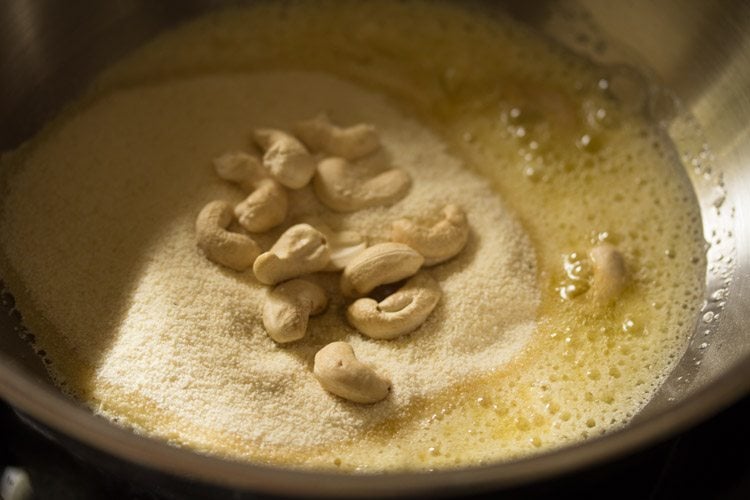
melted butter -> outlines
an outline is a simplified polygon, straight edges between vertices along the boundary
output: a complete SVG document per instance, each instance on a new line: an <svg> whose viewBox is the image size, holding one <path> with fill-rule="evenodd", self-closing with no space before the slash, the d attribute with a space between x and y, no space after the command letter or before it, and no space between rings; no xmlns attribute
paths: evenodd
<svg viewBox="0 0 750 500"><path fill-rule="evenodd" d="M116 66L99 80L97 91L158 80L204 73L276 68L308 69L331 72L388 94L405 109L436 129L466 163L491 180L498 193L518 214L535 243L543 296L536 336L522 355L502 371L475 378L431 399L417 402L407 411L356 439L311 450L253 449L227 435L212 436L214 452L256 461L347 470L455 467L528 455L584 439L625 425L649 399L685 348L705 266L698 207L667 140L639 112L641 103L626 100L610 91L607 72L552 46L505 19L493 19L467 8L438 4L375 2L331 2L322 4L262 3L256 7L211 15L165 35ZM608 308L595 308L585 291L563 300L558 289L565 280L564 259L573 252L582 254L599 241L613 242L624 254L632 280L621 299Z"/></svg>

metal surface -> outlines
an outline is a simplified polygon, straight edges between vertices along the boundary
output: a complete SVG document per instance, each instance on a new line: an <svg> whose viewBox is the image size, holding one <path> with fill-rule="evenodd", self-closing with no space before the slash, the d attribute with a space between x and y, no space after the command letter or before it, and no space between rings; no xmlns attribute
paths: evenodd
<svg viewBox="0 0 750 500"><path fill-rule="evenodd" d="M584 10L556 2L526 2L490 3L569 46L615 68L620 63L642 64L679 97L683 106L676 106L668 94L655 91L651 98L652 110L664 123L686 161L686 169L700 202L708 248L709 266L705 292L706 303L696 319L696 332L689 350L658 396L627 429L534 458L504 464L427 474L399 474L388 477L339 475L296 471L249 465L207 457L132 434L94 416L60 394L51 384L39 359L18 334L19 315L0 315L0 395L78 453L113 467L127 467L150 480L171 480L184 486L186 479L241 489L286 494L371 496L439 492L443 494L504 487L551 476L614 457L653 442L704 419L747 393L750 388L750 195L750 54L750 7L744 2L660 1L638 0L611 2L583 1ZM159 31L216 5L212 1L158 2L123 0L111 2L8 1L0 3L0 150L14 147L34 132L68 100L78 94L96 71ZM713 154L693 147L702 138L690 122L696 120ZM608 41L616 40L630 48L622 52Z"/></svg>

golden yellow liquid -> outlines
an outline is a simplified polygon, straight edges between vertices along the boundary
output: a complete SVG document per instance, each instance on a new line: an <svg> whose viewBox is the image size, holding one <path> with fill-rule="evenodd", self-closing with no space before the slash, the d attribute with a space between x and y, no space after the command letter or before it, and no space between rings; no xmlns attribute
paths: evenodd
<svg viewBox="0 0 750 500"><path fill-rule="evenodd" d="M148 410L185 431L159 436L207 452L255 461L346 470L369 470L453 467L513 458L575 442L623 426L649 399L684 350L697 307L704 267L699 211L689 185L665 138L638 110L622 104L607 90L607 72L553 46L504 18L493 19L471 9L439 3L352 2L291 3L279 2L214 14L167 33L102 75L91 93L92 98L113 89L202 74L275 69L301 69L327 72L388 95L404 110L435 129L467 165L489 179L506 204L515 211L535 244L542 298L537 331L523 354L499 371L469 380L435 397L422 401L353 441L331 443L318 449L254 448L227 435L212 435L155 407ZM585 294L569 300L562 299L559 288L564 285L563 259L574 251L582 254L602 240L615 244L625 256L632 281L623 295L612 307L596 307ZM149 422L114 399L106 404L122 423L149 434ZM73 366L65 375L72 393L80 395ZM94 396L87 402L95 408L100 402Z"/></svg>

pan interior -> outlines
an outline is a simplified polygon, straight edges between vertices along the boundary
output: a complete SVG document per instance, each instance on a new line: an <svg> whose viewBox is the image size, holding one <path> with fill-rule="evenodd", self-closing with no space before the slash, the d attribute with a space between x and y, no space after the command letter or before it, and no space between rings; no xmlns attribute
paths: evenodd
<svg viewBox="0 0 750 500"><path fill-rule="evenodd" d="M670 95L654 88L650 97L650 112L662 120L681 155L680 162L684 165L700 202L704 236L711 245L708 254L708 271L704 296L706 302L697 318L692 342L686 355L660 393L645 410L643 415L653 412L658 414L669 408L674 401L683 398L693 390L708 382L726 368L721 349L725 337L741 347L733 352L736 359L741 359L746 347L746 339L735 339L719 329L725 315L724 306L730 295L728 291L729 278L736 264L734 257L735 248L733 227L735 223L731 216L735 206L730 189L717 172L716 160L707 149L703 148L704 139L698 127L689 115L672 101ZM2 342L8 342L7 350L14 353L14 363L20 361L43 378L45 372L37 357L28 352L26 344L16 342L14 336L4 334ZM554 17L546 12L544 17L534 17L529 12L514 12L528 21L554 27ZM12 297L4 295L7 307L13 308ZM595 46L594 38L589 38L583 49ZM11 319L7 328L19 327ZM640 63L630 58L624 58L629 63ZM582 17L575 19L583 25Z"/></svg>

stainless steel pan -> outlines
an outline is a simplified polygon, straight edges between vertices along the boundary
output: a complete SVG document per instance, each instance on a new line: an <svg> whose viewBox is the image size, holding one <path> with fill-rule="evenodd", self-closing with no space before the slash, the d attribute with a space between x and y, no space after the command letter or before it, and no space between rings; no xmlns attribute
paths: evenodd
<svg viewBox="0 0 750 500"><path fill-rule="evenodd" d="M750 6L741 0L724 2L623 0L612 2L584 0L579 5L549 1L486 3L485 8L503 10L579 52L606 64L633 64L647 67L655 79L678 95L683 105L676 105L666 93L654 92L650 109L676 139L676 148L702 160L685 166L701 205L709 259L704 308L696 314L695 334L687 353L653 402L624 430L554 452L510 463L428 474L401 474L389 478L301 472L236 463L200 455L132 434L94 416L62 395L53 387L40 361L27 343L11 298L6 294L0 319L0 395L27 416L33 424L87 458L110 467L126 467L153 480L200 481L228 489L284 494L369 496L480 490L506 487L545 478L631 452L707 418L747 393L750 388ZM52 0L5 0L0 5L0 150L12 148L31 135L69 99L78 94L97 71L158 32L223 2L204 0L149 2L142 0L60 2ZM689 151L692 142L678 139L690 119L698 120L712 153Z"/></svg>

